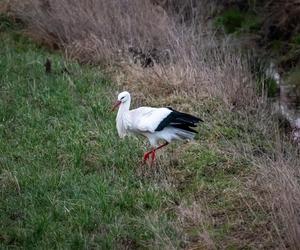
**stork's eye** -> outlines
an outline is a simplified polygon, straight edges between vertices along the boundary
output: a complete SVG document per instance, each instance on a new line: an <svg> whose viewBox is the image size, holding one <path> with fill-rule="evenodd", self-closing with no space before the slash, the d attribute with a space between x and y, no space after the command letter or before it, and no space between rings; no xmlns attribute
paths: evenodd
<svg viewBox="0 0 300 250"><path fill-rule="evenodd" d="M124 95L121 99L121 100L124 99Z"/></svg>

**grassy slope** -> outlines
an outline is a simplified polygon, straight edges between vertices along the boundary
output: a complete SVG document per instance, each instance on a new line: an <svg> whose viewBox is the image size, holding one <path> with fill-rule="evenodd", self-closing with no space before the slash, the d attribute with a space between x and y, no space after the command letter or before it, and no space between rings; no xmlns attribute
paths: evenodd
<svg viewBox="0 0 300 250"><path fill-rule="evenodd" d="M137 144L133 141L119 142L114 129L114 115L109 112L111 101L108 89L109 84L97 70L82 69L77 64L67 64L73 76L60 73L63 59L56 55L51 55L19 37L1 36L1 63L0 67L1 83L1 124L0 128L1 174L1 213L1 234L2 244L14 245L48 247L58 244L62 246L73 245L77 246L98 244L108 247L117 235L133 234L133 237L138 237L135 226L129 219L143 215L133 205L142 204L162 195L146 184L141 188L133 173L134 167L132 163L138 160ZM43 64L47 56L53 61L55 73L50 75L45 74ZM160 198L152 206L160 206ZM102 237L107 233L107 237Z"/></svg>
<svg viewBox="0 0 300 250"><path fill-rule="evenodd" d="M271 7L272 5L270 0L268 5L265 1L239 1L239 4L243 3L246 10L239 10L238 4L233 4L226 7L221 3L220 5L223 10L215 19L215 26L224 30L228 34L233 34L243 42L247 41L246 46L249 47L249 42L256 46L256 52L259 56L258 57L262 62L266 58L275 62L279 68L286 84L293 86L296 94L300 92L299 82L300 68L300 45L299 24L296 26L295 19L297 8L287 17L282 14L287 9L291 8L295 2L290 1L290 5L282 5L281 9L277 7L281 5L279 2ZM271 97L272 96L276 95L276 83L268 82L268 91ZM275 29L272 33L272 28L274 29L275 26ZM267 15L269 18L265 19Z"/></svg>
<svg viewBox="0 0 300 250"><path fill-rule="evenodd" d="M2 33L0 37L0 177L1 193L0 214L0 248L11 247L18 247L46 249L53 248L73 248L94 247L108 249L112 248L159 247L167 248L185 246L184 241L188 244L200 247L210 242L203 240L203 232L207 230L217 247L242 247L259 244L264 241L268 241L260 231L264 216L263 212L247 208L248 193L243 190L242 181L248 170L248 162L244 159L226 152L226 143L231 139L241 140L242 131L231 119L239 119L220 112L204 118L207 123L201 127L201 142L185 146L184 154L175 146L169 148L155 168L140 168L137 164L142 154L140 141L130 138L123 141L118 139L114 124L115 114L109 112L112 101L113 85L96 69L82 67L75 63L67 62L59 55L53 54L37 47L14 31ZM45 74L43 63L49 57L53 63L53 74ZM213 111L215 104L207 103L201 109ZM72 75L61 73L61 69L66 65ZM210 214L201 214L201 206L207 208ZM167 162L172 156L174 161Z"/></svg>

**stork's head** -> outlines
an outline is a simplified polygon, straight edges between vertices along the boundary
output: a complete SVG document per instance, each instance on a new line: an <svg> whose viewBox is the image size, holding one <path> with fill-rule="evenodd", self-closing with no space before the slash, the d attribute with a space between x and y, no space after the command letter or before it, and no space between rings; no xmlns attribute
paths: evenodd
<svg viewBox="0 0 300 250"><path fill-rule="evenodd" d="M114 106L113 105L113 110L114 110L121 105L121 104L126 102L130 100L130 96L129 92L125 91L124 91L120 93L119 92L118 98Z"/></svg>

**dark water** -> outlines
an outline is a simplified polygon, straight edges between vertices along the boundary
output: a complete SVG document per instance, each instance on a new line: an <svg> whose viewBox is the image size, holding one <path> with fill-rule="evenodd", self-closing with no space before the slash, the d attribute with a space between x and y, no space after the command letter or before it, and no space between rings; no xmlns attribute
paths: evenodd
<svg viewBox="0 0 300 250"><path fill-rule="evenodd" d="M280 84L280 90L279 101L280 111L283 116L288 120L291 126L292 130L291 137L292 135L292 140L297 143L300 147L300 97L294 86L290 86L281 81Z"/></svg>
<svg viewBox="0 0 300 250"><path fill-rule="evenodd" d="M286 83L280 76L276 68L275 64L271 62L269 66L265 72L266 76L272 79L276 82L279 87L279 93L276 103L278 104L279 110L281 114L288 122L291 128L291 134L292 140L300 146L300 91L296 86L292 86Z"/></svg>

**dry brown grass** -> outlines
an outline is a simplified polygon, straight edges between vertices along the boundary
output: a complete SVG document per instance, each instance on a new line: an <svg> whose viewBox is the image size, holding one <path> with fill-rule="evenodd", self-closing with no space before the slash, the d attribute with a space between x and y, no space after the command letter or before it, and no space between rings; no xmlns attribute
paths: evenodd
<svg viewBox="0 0 300 250"><path fill-rule="evenodd" d="M299 147L291 142L289 136L280 132L280 128L276 120L272 114L272 110L268 105L257 110L254 115L246 112L243 115L248 124L245 125L245 129L252 129L255 131L260 131L261 135L264 139L263 147L259 141L253 141L249 135L245 142L228 143L227 151L234 155L243 155L251 164L255 171L247 177L248 181L245 181L246 185L246 192L251 193L251 200L244 200L250 210L254 210L257 206L267 214L269 214L269 219L265 218L267 223L265 226L266 231L260 234L268 232L271 242L275 243L270 248L285 249L299 249L300 243L300 222L299 218L300 212L300 188L299 184L300 170L300 152Z"/></svg>
<svg viewBox="0 0 300 250"><path fill-rule="evenodd" d="M275 151L276 156L274 160L266 157L260 162L257 163L258 169L258 177L255 185L260 186L264 193L257 197L262 203L267 203L273 218L272 222L273 222L280 240L282 248L295 249L299 249L300 243L300 223L299 219L300 213L300 193L299 180L300 172L299 168L300 164L299 157L299 152L288 151L286 148L282 148Z"/></svg>
<svg viewBox="0 0 300 250"><path fill-rule="evenodd" d="M127 79L122 78L122 84L128 82L133 85L127 87L132 88L140 84L152 93L157 92L167 94L182 92L195 96L207 95L222 98L227 105L249 106L257 102L248 66L245 59L226 42L220 43L206 27L197 21L199 16L203 16L207 9L197 5L198 15L189 16L191 25L184 25L172 16L167 14L172 5L170 1L167 11L159 5L153 5L149 0L122 1L118 0L108 1L80 1L71 4L70 1L63 1L29 0L23 1L11 0L11 10L13 14L23 20L28 26L28 32L37 40L53 48L62 48L68 57L81 61L79 62L106 65L120 65L123 72ZM156 67L145 70L131 63L129 49L130 47L139 48L145 53L153 49L164 55L168 54L170 58L167 63L156 64ZM180 8L187 9L187 4L177 4L174 8L180 13Z"/></svg>
<svg viewBox="0 0 300 250"><path fill-rule="evenodd" d="M136 105L148 103L180 105L182 110L194 110L199 108L198 101L217 98L222 101L226 110L236 110L251 113L254 109L256 115L251 115L248 119L257 119L256 123L258 128L266 138L272 144L274 140L274 126L270 126L271 122L269 109L262 109L266 104L264 95L257 95L255 85L247 59L229 39L218 40L208 26L207 21L209 9L216 8L212 3L191 8L182 1L161 1L133 0L129 1L115 0L83 0L79 1L63 0L28 0L24 1L10 0L10 13L25 22L28 27L28 33L37 40L54 49L61 48L68 57L84 63L105 65L120 89L127 89L133 93ZM293 150L273 147L275 157L264 154L260 157L247 157L256 168L258 178L254 185L257 202L271 211L273 216L272 227L277 230L278 240L280 248L296 249L300 247L299 200L300 196L299 181L299 152L289 153ZM155 49L161 52L168 52L170 60L156 64L150 68L143 68L138 64L134 64L128 50L132 46L146 52ZM201 227L204 219L200 204L194 203L192 205L180 204L176 209L180 222L178 227L184 228L195 222ZM204 242L203 248L215 248L214 243L205 231L197 239ZM234 147L235 154L246 155L251 144L245 146L240 144ZM195 15L189 14L189 9L195 10ZM179 15L175 17L169 13ZM186 24L181 22L187 20Z"/></svg>
<svg viewBox="0 0 300 250"><path fill-rule="evenodd" d="M117 0L107 1L79 1L75 2L54 0L55 1L39 0L16 1L12 0L10 5L13 13L28 24L28 30L33 36L52 47L60 47L65 49L69 52L71 56L83 62L98 63L109 63L117 59L119 51L124 51L130 46L143 48L150 46L162 49L167 43L169 22L167 17L162 9L158 7L154 8L148 1L121 1Z"/></svg>
<svg viewBox="0 0 300 250"><path fill-rule="evenodd" d="M5 1L2 2L4 3L0 3L0 13L6 13L8 10L8 3Z"/></svg>
<svg viewBox="0 0 300 250"><path fill-rule="evenodd" d="M182 201L176 208L176 212L178 217L178 228L181 228L187 231L191 230L196 227L200 229L196 235L192 236L186 237L185 242L185 249L216 249L214 241L208 232L205 227L209 222L211 220L211 216L207 214L208 209L204 206L195 201L190 204L189 205L186 201Z"/></svg>

